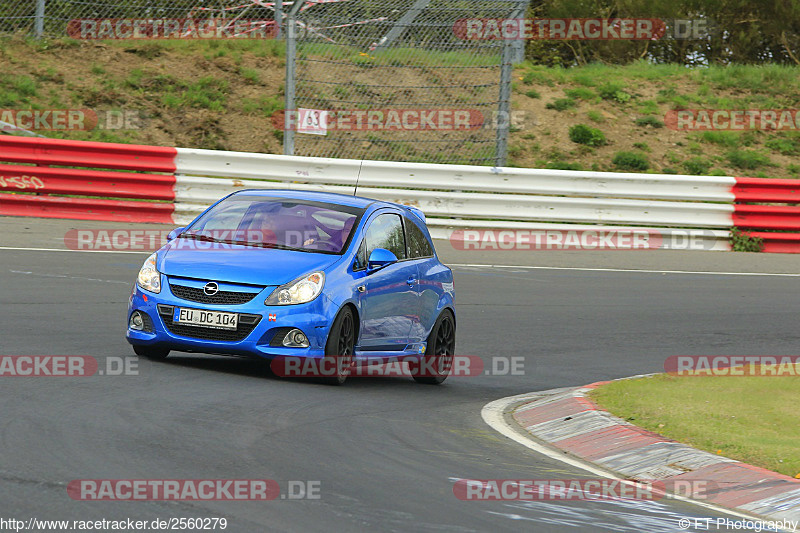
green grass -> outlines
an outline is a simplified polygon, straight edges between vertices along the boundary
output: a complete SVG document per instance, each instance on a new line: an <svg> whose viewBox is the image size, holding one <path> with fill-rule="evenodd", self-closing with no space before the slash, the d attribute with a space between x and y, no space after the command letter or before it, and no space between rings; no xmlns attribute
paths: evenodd
<svg viewBox="0 0 800 533"><path fill-rule="evenodd" d="M788 132L784 134L779 135L767 140L764 144L769 149L780 153L784 155L795 155L800 154L800 136L795 132Z"/></svg>
<svg viewBox="0 0 800 533"><path fill-rule="evenodd" d="M576 87L578 88L569 89L565 90L565 94L570 98L577 100L593 101L597 101L597 94L593 90L583 87Z"/></svg>
<svg viewBox="0 0 800 533"><path fill-rule="evenodd" d="M703 131L696 134L690 135L690 138L696 139L702 142L716 144L730 148L735 148L740 146L743 140L741 134L737 132L725 131Z"/></svg>
<svg viewBox="0 0 800 533"><path fill-rule="evenodd" d="M604 123L605 119L601 112L597 110L589 110L587 113L587 117L592 121L598 123Z"/></svg>
<svg viewBox="0 0 800 533"><path fill-rule="evenodd" d="M754 65L732 65L723 67L719 66L707 69L699 69L693 72L697 80L708 81L714 88L746 90L765 92L772 94L784 94L788 91L796 91L798 84L796 69L790 66L772 64Z"/></svg>
<svg viewBox="0 0 800 533"><path fill-rule="evenodd" d="M259 84L261 81L261 76L259 71L255 69L243 67L239 71L239 75L246 80L249 84Z"/></svg>
<svg viewBox="0 0 800 533"><path fill-rule="evenodd" d="M772 166L773 164L767 156L761 153L751 150L733 150L726 154L727 159L731 166L740 169L747 170L751 170L766 166Z"/></svg>
<svg viewBox="0 0 800 533"><path fill-rule="evenodd" d="M30 105L33 98L38 95L38 88L36 80L29 76L20 75L22 76L12 76L5 78L0 78L0 106L5 107L12 107L17 106L22 103Z"/></svg>
<svg viewBox="0 0 800 533"><path fill-rule="evenodd" d="M284 109L284 98L277 96L273 97L269 96L261 96L253 99L243 99L242 104L242 112L249 115L256 114L260 114L266 117L272 116L275 112Z"/></svg>
<svg viewBox="0 0 800 533"><path fill-rule="evenodd" d="M791 422L797 418L797 377L678 377L659 375L648 378L616 381L600 387L591 394L593 400L616 415L636 425L698 448L791 476L800 474L800 425Z"/></svg>
<svg viewBox="0 0 800 533"><path fill-rule="evenodd" d="M272 39L256 39L196 40L187 40L179 39L175 40L154 41L142 44L133 44L129 41L103 41L103 43L110 46L124 49L143 57L158 57L168 52L173 52L185 55L204 55L208 57L223 57L230 54L249 52L259 57L285 57L285 41L279 41Z"/></svg>
<svg viewBox="0 0 800 533"><path fill-rule="evenodd" d="M653 116L644 116L636 119L634 123L638 126L645 127L650 126L654 128L659 129L664 127L664 122L657 118Z"/></svg>

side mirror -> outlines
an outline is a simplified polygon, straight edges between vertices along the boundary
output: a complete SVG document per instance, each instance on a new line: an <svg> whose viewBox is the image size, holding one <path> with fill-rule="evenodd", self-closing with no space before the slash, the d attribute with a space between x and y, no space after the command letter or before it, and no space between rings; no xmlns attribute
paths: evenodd
<svg viewBox="0 0 800 533"><path fill-rule="evenodd" d="M373 271L394 263L398 261L397 257L389 250L381 248L376 248L371 253L368 260L368 270Z"/></svg>
<svg viewBox="0 0 800 533"><path fill-rule="evenodd" d="M171 231L167 236L166 240L169 242L173 240L179 236L186 228L184 227L180 227Z"/></svg>

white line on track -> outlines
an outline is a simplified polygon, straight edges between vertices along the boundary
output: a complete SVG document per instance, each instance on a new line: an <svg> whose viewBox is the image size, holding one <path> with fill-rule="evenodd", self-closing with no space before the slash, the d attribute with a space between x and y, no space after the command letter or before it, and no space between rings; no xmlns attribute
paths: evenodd
<svg viewBox="0 0 800 533"><path fill-rule="evenodd" d="M661 274L717 275L734 276L757 276L780 277L800 277L800 273L776 273L754 272L732 272L665 270L631 269L603 268L575 267L536 266L524 265L500 265L494 264L448 263L453 267L488 268L523 269L530 270L554 270L600 272L652 273ZM154 251L90 250L78 250L51 248L11 247L0 246L0 250L29 251L62 252L91 253L150 254Z"/></svg>
<svg viewBox="0 0 800 533"><path fill-rule="evenodd" d="M112 253L135 254L152 254L154 251L128 251L106 250L79 250L51 248L14 247L10 247L0 246L0 250L29 251L61 252L91 253Z"/></svg>
<svg viewBox="0 0 800 533"><path fill-rule="evenodd" d="M91 281L108 283L129 285L132 283L116 280L111 280L74 276L62 275L38 273L30 271L25 271L9 270L9 272L17 274L30 275L37 277L55 278L66 279L71 279L85 281Z"/></svg>
<svg viewBox="0 0 800 533"><path fill-rule="evenodd" d="M623 483L632 483L590 463L557 451L541 444L535 440L520 433L524 428L518 430L505 421L505 413L510 410L511 406L527 399L534 399L538 395L530 393L498 399L487 404L482 408L481 416L488 425L506 437L538 453L571 466L587 471L596 476L619 481ZM696 505L713 511L749 520L754 520L754 516L738 512L724 507L674 494L667 493L664 497ZM758 519L767 521L772 519L762 519Z"/></svg>
<svg viewBox="0 0 800 533"><path fill-rule="evenodd" d="M533 270L555 270L578 271L601 272L655 273L660 274L681 274L704 275L748 276L800 277L800 273L775 273L753 272L733 272L699 271L663 270L631 269L599 268L579 267L528 266L526 265L507 265L485 264L469 264L449 263L448 266L455 267L488 268L522 269Z"/></svg>

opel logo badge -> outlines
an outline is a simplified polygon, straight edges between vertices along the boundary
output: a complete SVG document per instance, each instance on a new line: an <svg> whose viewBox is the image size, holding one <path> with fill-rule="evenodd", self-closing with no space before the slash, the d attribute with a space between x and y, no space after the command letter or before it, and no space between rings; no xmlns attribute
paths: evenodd
<svg viewBox="0 0 800 533"><path fill-rule="evenodd" d="M219 291L219 287L217 283L213 282L209 282L204 286L203 290L206 295L211 296L216 295Z"/></svg>

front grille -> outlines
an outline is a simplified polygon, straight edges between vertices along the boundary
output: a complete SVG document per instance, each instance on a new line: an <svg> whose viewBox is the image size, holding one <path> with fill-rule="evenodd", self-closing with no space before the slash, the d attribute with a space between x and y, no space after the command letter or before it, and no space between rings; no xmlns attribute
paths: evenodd
<svg viewBox="0 0 800 533"><path fill-rule="evenodd" d="M176 297L187 300L207 304L230 305L238 305L246 303L256 297L258 293L246 292L220 291L213 295L207 295L202 288L196 288L179 285L170 284L170 288L172 292Z"/></svg>
<svg viewBox="0 0 800 533"><path fill-rule="evenodd" d="M178 324L173 322L172 307L168 306L159 307L159 311L162 319L167 329L172 333L180 336L205 340L232 342L237 342L242 340L248 336L254 329L260 321L261 315L240 314L236 330L228 330Z"/></svg>

